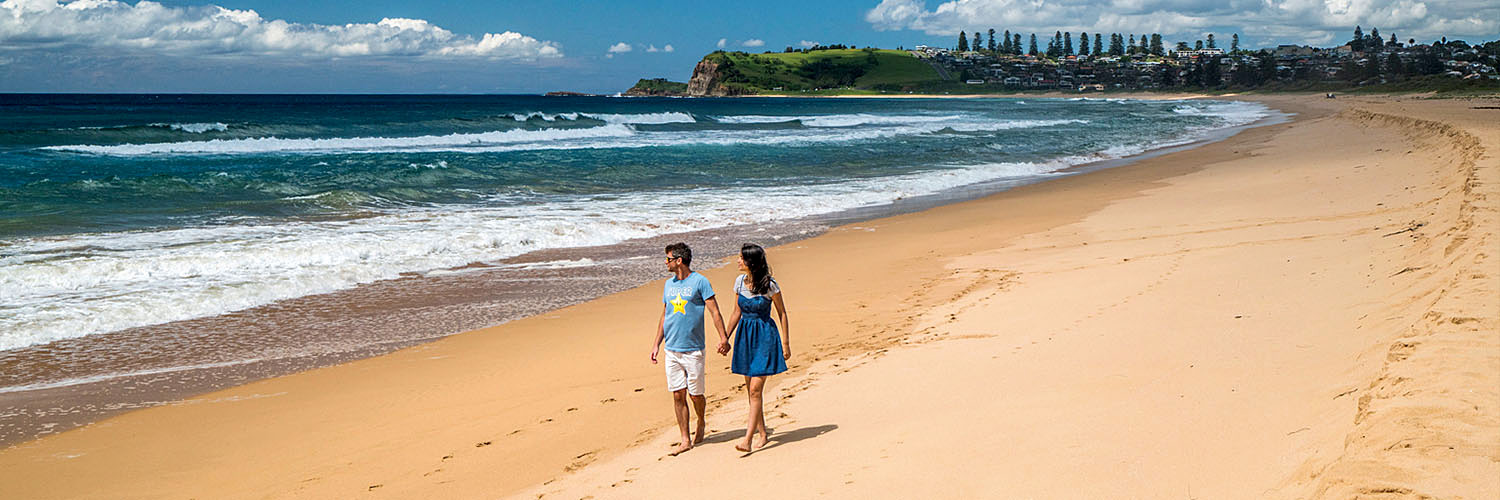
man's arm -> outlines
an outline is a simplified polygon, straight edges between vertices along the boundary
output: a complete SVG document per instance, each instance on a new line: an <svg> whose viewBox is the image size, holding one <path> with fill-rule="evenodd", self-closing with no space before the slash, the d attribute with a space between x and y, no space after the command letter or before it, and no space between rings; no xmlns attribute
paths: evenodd
<svg viewBox="0 0 1500 500"><path fill-rule="evenodd" d="M659 349L664 337L664 319L667 313L667 307L664 303L663 313L659 316L659 320L655 332L650 353L650 360L653 365L658 362Z"/></svg>
<svg viewBox="0 0 1500 500"><path fill-rule="evenodd" d="M714 325L721 339L720 343L717 350L720 355L727 355L730 349L729 338L725 328L721 314L715 297L710 297L704 300L707 308L711 314Z"/></svg>

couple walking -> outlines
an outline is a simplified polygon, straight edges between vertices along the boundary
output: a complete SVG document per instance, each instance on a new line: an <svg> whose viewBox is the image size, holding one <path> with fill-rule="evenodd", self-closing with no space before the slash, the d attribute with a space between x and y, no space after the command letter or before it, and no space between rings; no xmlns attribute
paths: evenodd
<svg viewBox="0 0 1500 500"><path fill-rule="evenodd" d="M706 277L691 270L692 252L684 242L665 247L667 270L673 274L664 284L663 311L652 344L650 359L653 364L659 363L659 351L665 341L665 368L669 391L673 392L676 420L683 439L670 455L677 455L702 442L705 436L705 356L704 311L709 312L720 338L717 351L721 356L731 353L730 333L734 334L731 372L744 376L749 402L749 413L746 436L734 448L746 453L764 446L768 440L762 406L762 392L767 377L787 370L785 360L791 357L788 320L779 286L773 278L762 247L754 244L743 244L739 257L740 274L734 285L736 296L726 331L713 290ZM689 401L697 418L696 433L689 434ZM773 306L781 324L779 331L771 316Z"/></svg>

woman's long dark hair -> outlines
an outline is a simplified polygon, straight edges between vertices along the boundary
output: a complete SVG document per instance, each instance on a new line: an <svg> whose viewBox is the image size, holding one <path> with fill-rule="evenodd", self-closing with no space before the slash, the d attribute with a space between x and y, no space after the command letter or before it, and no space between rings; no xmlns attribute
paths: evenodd
<svg viewBox="0 0 1500 500"><path fill-rule="evenodd" d="M752 243L747 243L742 246L740 255L749 272L747 281L751 292L761 296L770 290L772 281L771 270L766 260L764 249L760 246Z"/></svg>

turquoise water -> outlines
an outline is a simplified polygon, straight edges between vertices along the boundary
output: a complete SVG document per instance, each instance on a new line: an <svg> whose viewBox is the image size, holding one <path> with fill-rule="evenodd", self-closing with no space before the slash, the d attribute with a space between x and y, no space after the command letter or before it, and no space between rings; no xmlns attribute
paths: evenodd
<svg viewBox="0 0 1500 500"><path fill-rule="evenodd" d="M0 96L0 350L220 314L403 276L495 261L540 250L612 244L639 238L745 224L771 223L864 208L999 179L1045 179L1070 166L1190 141L1214 130L1248 123L1268 114L1260 105L1236 102L1021 99L702 99L505 96L23 96Z"/></svg>

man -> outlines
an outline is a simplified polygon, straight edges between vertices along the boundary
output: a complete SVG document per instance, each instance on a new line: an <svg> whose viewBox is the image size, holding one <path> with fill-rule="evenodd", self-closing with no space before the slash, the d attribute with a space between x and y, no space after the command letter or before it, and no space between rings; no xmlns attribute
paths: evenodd
<svg viewBox="0 0 1500 500"><path fill-rule="evenodd" d="M706 430L705 417L705 359L704 310L710 311L721 341L716 351L723 356L729 352L730 344L712 288L705 277L691 270L692 250L684 243L674 243L665 248L667 269L674 275L665 281L663 297L664 308L652 344L650 359L653 364L658 363L659 349L665 340L665 367L669 391L673 392L675 416L683 439L670 454L674 456L690 449L703 441ZM697 415L696 437L689 434L689 398Z"/></svg>

